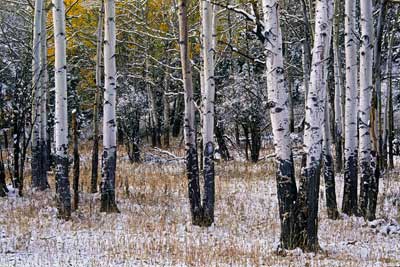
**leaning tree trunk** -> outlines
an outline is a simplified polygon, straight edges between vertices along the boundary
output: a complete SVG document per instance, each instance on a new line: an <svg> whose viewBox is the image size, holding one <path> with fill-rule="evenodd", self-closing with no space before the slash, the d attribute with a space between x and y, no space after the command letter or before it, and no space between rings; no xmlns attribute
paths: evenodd
<svg viewBox="0 0 400 267"><path fill-rule="evenodd" d="M56 191L59 210L59 217L68 220L71 214L71 201L70 186L68 176L68 167L69 163L68 158L68 124L67 101L67 83L66 60L66 43L65 20L65 8L62 0L53 0L53 15L55 46L55 133L56 165Z"/></svg>
<svg viewBox="0 0 400 267"><path fill-rule="evenodd" d="M333 4L332 0L321 0L316 3L315 14L315 28L314 47L312 55L312 59L310 79L310 86L306 103L305 125L304 136L304 164L302 167L302 176L300 182L300 186L298 202L300 212L299 217L300 236L299 245L307 251L316 251L319 249L318 236L318 208L320 181L320 172L322 157L322 145L323 137L322 132L322 127L324 123L324 112L326 99L327 81L327 60L329 56L332 24Z"/></svg>
<svg viewBox="0 0 400 267"><path fill-rule="evenodd" d="M342 209L343 213L350 215L357 214L357 142L358 138L357 133L357 46L357 41L355 25L355 12L356 0L345 0L345 29L346 79L346 92L345 115L345 148L344 155L345 159L344 166L344 188Z"/></svg>
<svg viewBox="0 0 400 267"><path fill-rule="evenodd" d="M281 225L280 241L281 247L291 249L297 246L296 240L297 236L295 225L296 215L296 209L295 204L297 196L297 190L294 175L294 167L290 141L289 121L288 116L288 95L285 88L283 59L282 48L282 37L279 22L279 8L277 0L263 0L263 5L264 21L266 28L270 30L265 32L267 41L264 43L266 54L266 67L268 96L270 109L271 123L273 132L277 169L276 173L278 200Z"/></svg>
<svg viewBox="0 0 400 267"><path fill-rule="evenodd" d="M360 95L359 118L359 155L361 178L360 187L359 208L360 214L366 218L369 199L369 191L371 187L371 183L373 178L373 174L371 170L371 153L370 118L372 94L373 87L372 80L373 58L373 19L372 0L364 0L360 2L361 28L360 66Z"/></svg>
<svg viewBox="0 0 400 267"><path fill-rule="evenodd" d="M34 17L33 42L32 80L33 96L33 102L32 117L33 121L32 142L32 159L31 163L32 167L32 187L36 189L43 190L48 187L47 177L47 173L43 168L43 164L44 158L42 146L46 141L43 137L43 130L42 123L43 115L41 114L42 110L43 97L42 82L42 72L43 70L41 65L42 43L42 22L43 0L38 0L35 2Z"/></svg>
<svg viewBox="0 0 400 267"><path fill-rule="evenodd" d="M94 129L93 138L92 161L91 180L91 186L90 193L97 193L98 169L98 164L99 158L98 154L99 146L99 116L100 96L100 92L102 83L101 74L102 51L103 35L103 24L104 6L104 2L105 1L101 0L101 6L99 14L98 22L97 37L96 64L96 84L95 101L93 109L93 124Z"/></svg>
<svg viewBox="0 0 400 267"><path fill-rule="evenodd" d="M192 219L192 223L195 225L200 225L202 221L202 209L200 199L199 172L196 142L195 113L194 107L192 73L190 60L189 56L188 35L187 0L179 0L179 31L180 35L179 37L180 53L182 69L182 74L184 86L184 101L185 105L184 118L184 135L186 147L185 146L186 154L186 165L188 180L188 193Z"/></svg>
<svg viewBox="0 0 400 267"><path fill-rule="evenodd" d="M119 212L116 202L115 197L116 160L117 154L117 148L116 137L117 133L116 114L116 72L115 49L116 38L115 25L115 0L105 0L104 7L105 5L104 50L104 68L105 86L103 108L103 145L102 168L101 197L101 212Z"/></svg>
<svg viewBox="0 0 400 267"><path fill-rule="evenodd" d="M206 226L210 226L214 220L215 185L214 158L214 122L215 112L214 108L215 90L214 68L215 48L213 44L213 35L215 24L215 15L213 6L209 0L202 0L202 24L203 28L202 32L203 36L203 53L204 87L202 99L203 103L203 126L203 150L204 156L203 160L204 168L204 177L203 218L203 224Z"/></svg>

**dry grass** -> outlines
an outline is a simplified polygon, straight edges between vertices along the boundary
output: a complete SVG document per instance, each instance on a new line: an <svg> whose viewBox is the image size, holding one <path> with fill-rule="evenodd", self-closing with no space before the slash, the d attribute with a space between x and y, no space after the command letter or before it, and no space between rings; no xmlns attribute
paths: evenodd
<svg viewBox="0 0 400 267"><path fill-rule="evenodd" d="M0 199L0 266L270 266L400 266L400 237L376 234L361 218L351 218L335 221L327 220L323 203L324 199L321 193L320 238L324 252L317 255L303 253L297 250L289 252L286 257L276 256L275 251L279 236L279 225L273 163L268 161L257 164L235 161L217 164L216 193L216 224L208 229L191 226L187 198L187 184L183 166L178 164L165 165L145 164L132 164L120 158L118 163L117 198L121 214L99 214L99 195L86 194L90 183L90 162L85 155L90 155L87 146L81 153L83 161L81 167L81 202L79 210L74 213L71 221L67 222L59 221L56 217L56 210L52 191L42 192L27 192L23 198ZM400 182L394 175L389 186L383 183L386 193L380 196L380 211L384 208L393 213L394 207L390 206L391 198L397 193ZM340 200L342 183L338 180L338 197ZM50 175L51 188L54 188L54 177ZM398 216L400 212L388 216ZM176 155L183 152L175 150Z"/></svg>

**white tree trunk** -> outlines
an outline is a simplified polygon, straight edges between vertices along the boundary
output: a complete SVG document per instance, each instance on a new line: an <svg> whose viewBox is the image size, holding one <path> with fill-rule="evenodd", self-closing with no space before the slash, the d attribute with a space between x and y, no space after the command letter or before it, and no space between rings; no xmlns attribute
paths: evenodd
<svg viewBox="0 0 400 267"><path fill-rule="evenodd" d="M32 64L32 81L33 97L32 118L33 122L32 141L32 187L43 191L47 186L46 172L43 169L42 163L43 161L42 147L43 135L41 110L42 100L42 90L41 59L42 49L41 45L42 41L42 22L43 0L35 0L33 31L33 46L32 51L33 55Z"/></svg>
<svg viewBox="0 0 400 267"><path fill-rule="evenodd" d="M372 80L373 58L373 19L372 0L364 0L360 2L360 10L361 18L360 22L361 26L360 66L360 88L359 123L359 155L361 176L359 205L361 214L365 217L366 215L368 203L368 195L371 182L373 178L373 174L371 170L371 139L370 132L371 128L370 123L370 118L372 94L373 87Z"/></svg>
<svg viewBox="0 0 400 267"><path fill-rule="evenodd" d="M198 161L196 143L195 115L194 110L192 72L189 54L188 33L187 0L179 0L179 40L183 82L185 107L184 114L184 134L186 158L186 165L188 180L188 193L192 218L192 223L199 226L202 222L202 209L200 201L199 171L198 166Z"/></svg>
<svg viewBox="0 0 400 267"><path fill-rule="evenodd" d="M105 8L104 23L104 68L105 86L103 108L103 165L101 189L101 207L100 211L105 212L119 212L115 200L115 184L116 162L117 147L116 140L117 133L116 114L116 84L117 80L116 73L115 49L116 41L115 16L115 0L105 0L104 7Z"/></svg>
<svg viewBox="0 0 400 267"><path fill-rule="evenodd" d="M62 0L53 0L53 14L55 53L55 131L56 167L57 199L59 207L59 216L65 219L69 219L71 212L71 199L68 175L68 125L67 102L67 80L66 45L65 18L65 8Z"/></svg>
<svg viewBox="0 0 400 267"><path fill-rule="evenodd" d="M299 203L302 208L300 223L304 239L302 242L307 250L315 251L319 248L318 241L318 204L319 198L320 176L323 136L324 114L326 97L327 81L327 61L329 57L331 34L333 8L333 4L332 0L322 0L316 2L315 15L315 30L310 79L310 85L306 103L304 142L303 146L305 157L304 165L302 169L301 189L299 197Z"/></svg>
<svg viewBox="0 0 400 267"><path fill-rule="evenodd" d="M282 47L282 40L281 29L279 23L279 8L277 0L263 0L262 5L264 16L265 30L264 34L267 41L264 43L266 55L266 66L268 97L276 157L277 170L276 176L278 187L278 197L281 226L280 242L282 247L291 249L296 247L295 241L295 223L296 219L295 204L297 191L294 176L294 168L290 140L288 101L288 93L285 87Z"/></svg>
<svg viewBox="0 0 400 267"><path fill-rule="evenodd" d="M209 0L202 0L202 18L203 70L204 71L203 78L204 89L202 91L203 111L203 137L204 169L204 178L205 182L204 189L203 205L204 213L204 219L207 220L207 224L211 225L214 219L215 184L214 181L214 119L215 81L214 77L215 45L215 41L213 35L215 32L215 15L213 6Z"/></svg>
<svg viewBox="0 0 400 267"><path fill-rule="evenodd" d="M344 154L345 158L344 167L344 191L342 209L343 212L349 215L355 214L357 211L357 142L358 139L357 134L357 38L355 35L355 12L356 0L345 0L345 43L346 87L345 118L345 149Z"/></svg>

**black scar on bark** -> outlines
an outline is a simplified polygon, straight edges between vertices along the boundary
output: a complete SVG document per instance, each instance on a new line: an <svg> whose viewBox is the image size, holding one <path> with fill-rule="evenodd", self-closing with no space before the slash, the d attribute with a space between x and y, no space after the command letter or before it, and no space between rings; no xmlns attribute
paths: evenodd
<svg viewBox="0 0 400 267"><path fill-rule="evenodd" d="M345 162L344 179L344 188L342 208L342 212L350 216L353 215L358 215L357 192L357 154L356 150L353 155L348 158Z"/></svg>
<svg viewBox="0 0 400 267"><path fill-rule="evenodd" d="M50 187L49 186L47 179L47 159L46 155L47 151L46 141L44 140L38 140L37 144L32 145L32 160L31 164L32 168L32 187L36 189L41 191L45 190Z"/></svg>
<svg viewBox="0 0 400 267"><path fill-rule="evenodd" d="M203 209L203 221L202 226L206 227L211 226L214 221L214 215L215 193L215 182L214 159L214 146L212 142L208 142L204 148L204 186Z"/></svg>
<svg viewBox="0 0 400 267"><path fill-rule="evenodd" d="M198 158L196 146L191 144L187 144L186 157L186 167L188 179L188 194L192 219L192 225L201 225L202 221L202 215L203 213L201 203L200 194L199 175L198 162Z"/></svg>
<svg viewBox="0 0 400 267"><path fill-rule="evenodd" d="M372 178L373 180L371 169L370 162L364 160L360 162L361 177L360 184L359 211L360 215L367 219L367 215L369 190L370 190L371 186Z"/></svg>
<svg viewBox="0 0 400 267"><path fill-rule="evenodd" d="M376 214L377 198L379 190L380 169L379 163L380 157L379 159L380 155L375 151L374 150L373 156L375 156L375 160L376 164L375 169L373 175L371 175L371 182L368 194L368 201L367 218L370 222L376 219Z"/></svg>
<svg viewBox="0 0 400 267"><path fill-rule="evenodd" d="M57 155L55 156L56 168L56 197L58 209L58 217L65 220L69 220L71 216L71 201L70 186L68 176L69 162L68 157L62 157Z"/></svg>
<svg viewBox="0 0 400 267"><path fill-rule="evenodd" d="M331 219L335 220L339 218L339 213L337 207L336 195L335 184L335 180L333 160L332 156L328 154L324 155L324 175L326 194L326 204L328 216L329 219Z"/></svg>
<svg viewBox="0 0 400 267"><path fill-rule="evenodd" d="M285 249L293 249L297 247L298 234L298 230L296 222L297 218L296 204L297 194L297 189L294 174L294 168L292 155L289 160L278 160L277 162L278 166L276 174L277 184L278 201L281 227L280 242L280 246Z"/></svg>
<svg viewBox="0 0 400 267"><path fill-rule="evenodd" d="M116 162L116 149L110 156L108 151L104 149L103 156L103 170L102 174L103 178L101 184L101 203L100 212L113 213L118 213L120 212L116 204L115 197L115 184Z"/></svg>
<svg viewBox="0 0 400 267"><path fill-rule="evenodd" d="M299 224L300 225L299 234L299 238L298 243L299 247L306 251L316 252L320 249L318 239L318 203L319 197L320 175L320 165L317 161L312 166L304 169L302 175L306 182L306 186L303 189L302 193L305 194L305 202L303 198L301 213Z"/></svg>

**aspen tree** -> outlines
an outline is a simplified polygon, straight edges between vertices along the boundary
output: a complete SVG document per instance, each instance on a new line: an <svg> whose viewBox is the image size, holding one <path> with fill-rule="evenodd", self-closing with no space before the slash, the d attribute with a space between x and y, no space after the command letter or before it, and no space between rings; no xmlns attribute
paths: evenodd
<svg viewBox="0 0 400 267"><path fill-rule="evenodd" d="M345 51L346 79L345 83L346 89L345 116L345 135L344 168L344 187L342 211L349 215L357 214L357 170L358 166L357 161L358 155L357 142L358 138L357 133L357 38L355 35L355 18L356 0L345 0Z"/></svg>
<svg viewBox="0 0 400 267"><path fill-rule="evenodd" d="M184 135L186 159L186 168L188 180L188 192L192 221L193 225L200 225L202 221L202 211L200 193L198 159L196 140L195 115L193 97L193 86L191 64L189 55L188 34L188 25L187 10L188 0L180 0L178 5L179 11L178 17L179 19L179 40L183 82L184 92Z"/></svg>
<svg viewBox="0 0 400 267"><path fill-rule="evenodd" d="M304 141L304 155L298 201L300 208L299 220L300 232L300 246L309 251L316 251L319 249L318 238L318 209L320 178L320 172L322 160L322 153L324 114L326 98L327 82L327 59L329 55L330 46L333 8L333 0L322 0L316 2L315 13L315 31L310 78L310 86L307 98L306 107Z"/></svg>
<svg viewBox="0 0 400 267"><path fill-rule="evenodd" d="M292 249L296 247L296 208L295 206L297 194L297 190L294 175L294 168L293 159L290 142L290 138L288 102L288 93L285 87L282 45L282 38L281 29L279 23L279 6L277 0L263 0L262 5L264 16L265 30L264 35L266 39L264 43L266 54L266 62L267 84L270 112L276 158L277 169L276 174L278 197L280 219L281 223L280 244L282 248Z"/></svg>
<svg viewBox="0 0 400 267"><path fill-rule="evenodd" d="M70 186L68 176L68 125L67 102L67 78L66 45L65 20L65 8L62 0L53 0L53 17L55 45L55 127L54 134L55 132L56 168L56 191L59 210L59 217L68 220L71 214L71 201Z"/></svg>
<svg viewBox="0 0 400 267"><path fill-rule="evenodd" d="M47 140L44 139L46 130L43 126L43 119L45 119L45 115L42 115L43 101L44 101L43 96L44 92L42 87L44 80L42 77L44 73L43 66L43 53L42 46L43 42L42 29L46 27L43 25L43 0L36 0L34 10L33 41L32 79L33 97L32 118L33 122L32 139L32 160L31 164L32 168L32 187L41 190L48 188L47 173L43 167L44 155L43 145Z"/></svg>
<svg viewBox="0 0 400 267"><path fill-rule="evenodd" d="M101 212L119 212L116 202L115 197L116 160L117 154L117 146L116 139L117 135L116 112L116 85L117 79L116 74L115 47L116 42L115 15L115 0L105 0L104 5L105 10L104 19L104 72L105 86L103 106L103 144L102 167L101 196Z"/></svg>
<svg viewBox="0 0 400 267"><path fill-rule="evenodd" d="M372 0L364 0L360 2L361 28L360 64L360 92L359 115L359 156L361 177L360 186L359 209L362 216L366 217L367 213L368 202L369 202L368 193L371 188L371 183L373 178L373 174L371 168L371 138L370 133L371 129L370 122L371 105L373 86L372 81L373 59L373 19Z"/></svg>

